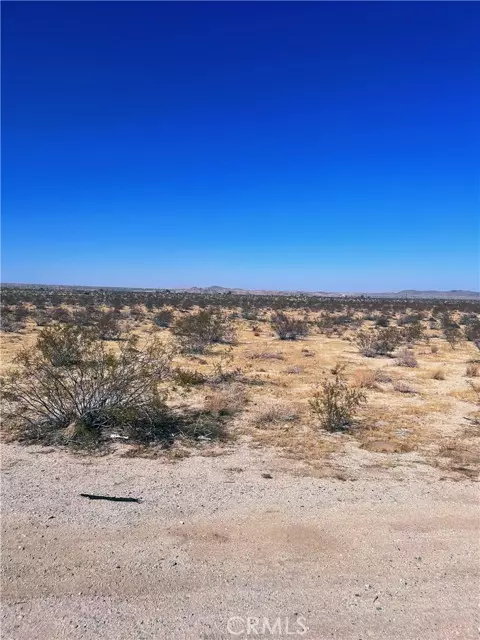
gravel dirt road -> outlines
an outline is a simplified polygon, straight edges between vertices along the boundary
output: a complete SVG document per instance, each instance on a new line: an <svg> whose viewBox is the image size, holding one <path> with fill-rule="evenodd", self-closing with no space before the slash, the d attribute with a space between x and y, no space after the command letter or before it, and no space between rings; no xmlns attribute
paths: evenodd
<svg viewBox="0 0 480 640"><path fill-rule="evenodd" d="M440 471L421 465L384 470L373 466L348 478L298 476L270 453L241 447L229 455L214 457L193 456L172 465L159 460L120 457L84 458L38 448L7 445L3 448L2 523L2 636L3 640L108 639L210 639L296 637L312 640L429 640L474 639L478 632L477 614L479 550L478 483L441 478ZM78 495L83 492L143 498L141 504L91 501Z"/></svg>

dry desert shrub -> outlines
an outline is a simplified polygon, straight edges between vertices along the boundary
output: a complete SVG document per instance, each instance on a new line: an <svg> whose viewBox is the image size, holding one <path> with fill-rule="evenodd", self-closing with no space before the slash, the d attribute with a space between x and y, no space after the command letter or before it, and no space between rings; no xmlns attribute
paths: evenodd
<svg viewBox="0 0 480 640"><path fill-rule="evenodd" d="M19 321L15 320L13 313L9 313L2 310L2 312L0 315L0 331L7 333L17 333L23 330L26 326L26 321Z"/></svg>
<svg viewBox="0 0 480 640"><path fill-rule="evenodd" d="M420 322L415 322L404 327L402 332L404 340L408 343L413 343L423 339L425 336L423 326Z"/></svg>
<svg viewBox="0 0 480 640"><path fill-rule="evenodd" d="M261 407L257 408L252 415L251 421L257 426L261 426L271 424L275 424L288 422L292 422L298 419L299 415L298 409L290 403L279 399L270 399L263 402Z"/></svg>
<svg viewBox="0 0 480 640"><path fill-rule="evenodd" d="M205 411L186 413L176 416L176 422L174 425L176 433L173 435L177 435L184 439L192 441L216 440L223 441L229 438L225 421L225 416Z"/></svg>
<svg viewBox="0 0 480 640"><path fill-rule="evenodd" d="M174 313L169 309L164 308L159 310L155 315L153 319L154 324L160 328L168 328L172 324L174 317Z"/></svg>
<svg viewBox="0 0 480 640"><path fill-rule="evenodd" d="M473 342L478 349L480 349L480 319L475 316L470 318L468 322L466 322L466 326L464 332L467 340Z"/></svg>
<svg viewBox="0 0 480 640"><path fill-rule="evenodd" d="M316 354L315 351L305 348L304 348L301 350L304 357L315 357Z"/></svg>
<svg viewBox="0 0 480 640"><path fill-rule="evenodd" d="M282 353L278 352L264 351L266 352L257 352L248 354L247 358L254 360L285 360L285 356Z"/></svg>
<svg viewBox="0 0 480 640"><path fill-rule="evenodd" d="M355 340L361 353L367 357L372 357L386 355L390 355L404 340L402 332L396 327L387 327L378 329L371 329L367 331L359 331Z"/></svg>
<svg viewBox="0 0 480 640"><path fill-rule="evenodd" d="M433 369L430 373L430 378L436 380L444 380L445 378L445 372L443 368L439 367L435 369Z"/></svg>
<svg viewBox="0 0 480 640"><path fill-rule="evenodd" d="M119 340L122 337L123 327L120 321L120 316L113 311L106 312L100 312L96 320L95 328L102 340L111 341Z"/></svg>
<svg viewBox="0 0 480 640"><path fill-rule="evenodd" d="M406 394L414 394L419 393L414 389L407 382L398 379L393 381L393 387L395 391Z"/></svg>
<svg viewBox="0 0 480 640"><path fill-rule="evenodd" d="M449 344L453 351L455 349L457 344L463 339L463 335L459 328L453 324L451 324L444 327L443 332L444 336L446 340Z"/></svg>
<svg viewBox="0 0 480 640"><path fill-rule="evenodd" d="M180 367L175 367L172 371L172 377L175 382L182 387L187 387L201 385L206 383L208 379L206 375L196 370L191 370Z"/></svg>
<svg viewBox="0 0 480 640"><path fill-rule="evenodd" d="M388 327L390 323L390 321L388 317L382 315L375 319L375 325L378 327Z"/></svg>
<svg viewBox="0 0 480 640"><path fill-rule="evenodd" d="M471 388L475 395L475 399L476 403L480 405L480 383L476 383L472 381L469 382Z"/></svg>
<svg viewBox="0 0 480 640"><path fill-rule="evenodd" d="M55 322L66 323L72 322L73 318L72 313L68 309L61 307L57 307L52 309L49 313L51 319L55 321Z"/></svg>
<svg viewBox="0 0 480 640"><path fill-rule="evenodd" d="M473 480L478 480L480 466L479 468L480 452L478 442L473 443L452 438L441 445L437 454L436 465L443 470L458 472Z"/></svg>
<svg viewBox="0 0 480 640"><path fill-rule="evenodd" d="M353 386L359 388L363 388L374 389L378 388L378 384L381 380L380 381L381 376L379 371L374 369L358 369L353 374Z"/></svg>
<svg viewBox="0 0 480 640"><path fill-rule="evenodd" d="M413 352L408 349L403 349L397 354L396 363L398 366L402 366L412 368L418 367L418 363Z"/></svg>
<svg viewBox="0 0 480 640"><path fill-rule="evenodd" d="M303 373L305 370L304 366L299 365L294 365L287 367L283 372L287 374L299 374Z"/></svg>
<svg viewBox="0 0 480 640"><path fill-rule="evenodd" d="M35 346L24 350L17 357L15 366L2 377L2 394L4 422L13 438L21 441L64 445L93 451L106 449L114 437L144 446L154 444L169 448L177 438L202 439L224 438L226 433L226 416L234 414L244 403L244 397L239 390L218 388L213 394L205 409L200 411L185 407L175 411L166 405L168 387L172 377L171 363L174 351L155 339L148 342L140 349L138 339L131 335L114 348L101 339L95 327L81 327L73 325L56 325L42 330Z"/></svg>
<svg viewBox="0 0 480 640"><path fill-rule="evenodd" d="M271 323L272 328L281 340L297 340L298 338L302 338L308 335L309 331L309 327L308 322L290 317L281 311L272 316Z"/></svg>
<svg viewBox="0 0 480 640"><path fill-rule="evenodd" d="M480 363L476 362L471 362L467 363L465 375L468 377L478 377L480 374Z"/></svg>
<svg viewBox="0 0 480 640"><path fill-rule="evenodd" d="M246 390L241 384L236 383L234 384L228 384L220 385L216 388L206 395L204 405L205 411L219 416L234 415L243 411L248 400L248 396Z"/></svg>
<svg viewBox="0 0 480 640"><path fill-rule="evenodd" d="M377 370L376 375L377 382L382 383L388 383L392 382L392 378L390 374L383 368Z"/></svg>
<svg viewBox="0 0 480 640"><path fill-rule="evenodd" d="M169 429L164 394L157 385L169 376L173 353L157 341L152 341L140 351L137 337L131 336L115 350L108 348L95 329L68 325L59 325L42 331L35 346L24 350L18 355L15 366L2 377L2 395L4 420L19 440L67 444L75 441L93 446L98 445L106 433L112 429L133 439L150 441L162 440Z"/></svg>
<svg viewBox="0 0 480 640"><path fill-rule="evenodd" d="M204 353L209 346L216 343L229 343L231 344L235 342L235 332L231 319L226 316L221 309L215 308L209 308L178 318L171 327L171 331L178 338L183 350L188 353Z"/></svg>

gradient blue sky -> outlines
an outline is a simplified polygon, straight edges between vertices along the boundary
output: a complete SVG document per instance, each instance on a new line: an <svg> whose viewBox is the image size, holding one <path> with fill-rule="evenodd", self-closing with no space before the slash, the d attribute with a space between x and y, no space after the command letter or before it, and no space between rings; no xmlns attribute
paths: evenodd
<svg viewBox="0 0 480 640"><path fill-rule="evenodd" d="M216 284L235 287L319 290L478 289L479 226L480 4L475 2L306 2L197 2L2 2L3 193L2 236L2 281L164 287Z"/></svg>

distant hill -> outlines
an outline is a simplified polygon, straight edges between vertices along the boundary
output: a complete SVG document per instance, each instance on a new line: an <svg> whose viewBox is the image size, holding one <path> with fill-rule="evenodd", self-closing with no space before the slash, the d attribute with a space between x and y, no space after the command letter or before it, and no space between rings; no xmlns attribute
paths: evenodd
<svg viewBox="0 0 480 640"><path fill-rule="evenodd" d="M298 295L311 296L334 297L356 297L363 295L367 297L396 298L424 298L447 299L480 299L480 293L466 290L453 290L447 291L429 290L425 291L419 290L403 290L396 292L367 293L363 292L329 292L321 291L309 292L298 290L289 291L277 290L254 290L235 288L229 288L217 285L213 285L208 287L194 287L178 290L193 293L218 294L247 295Z"/></svg>
<svg viewBox="0 0 480 640"><path fill-rule="evenodd" d="M426 291L408 290L402 290L397 293L398 296L428 298L452 298L456 299L473 298L480 298L480 292L465 290L456 290L442 291L430 290Z"/></svg>
<svg viewBox="0 0 480 640"><path fill-rule="evenodd" d="M371 298L413 298L436 299L471 299L480 300L480 292L465 290L451 290L447 291L429 290L416 290L412 289L395 292L381 292L377 293L361 292L335 292L291 290L256 290L237 288L231 288L215 285L204 287L174 288L157 288L94 286L46 284L4 283L0 287L59 289L108 290L153 291L171 290L170 291L213 295L217 294L234 295L276 295L293 296L297 295L327 297L356 297L363 296Z"/></svg>

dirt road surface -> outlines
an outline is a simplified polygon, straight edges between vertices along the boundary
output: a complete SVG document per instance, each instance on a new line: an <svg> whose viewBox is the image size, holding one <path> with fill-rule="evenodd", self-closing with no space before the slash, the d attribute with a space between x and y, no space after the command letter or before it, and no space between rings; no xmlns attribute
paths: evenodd
<svg viewBox="0 0 480 640"><path fill-rule="evenodd" d="M268 452L241 447L230 455L215 457L192 456L175 464L143 458L125 459L116 454L101 458L86 458L39 448L5 444L3 449L2 518L2 636L3 640L110 639L211 639L296 637L311 640L444 640L477 638L477 613L479 549L478 484L469 480L453 481L431 467L413 464L391 469L370 468L348 476L314 477L296 474ZM143 498L141 504L91 501L78 495L83 492Z"/></svg>

